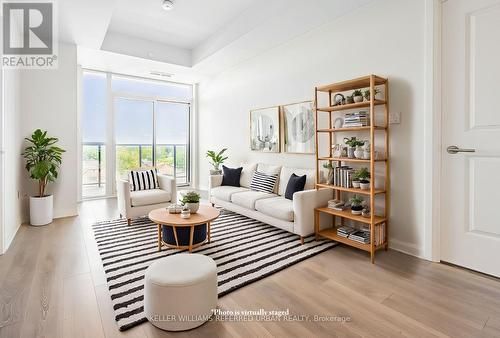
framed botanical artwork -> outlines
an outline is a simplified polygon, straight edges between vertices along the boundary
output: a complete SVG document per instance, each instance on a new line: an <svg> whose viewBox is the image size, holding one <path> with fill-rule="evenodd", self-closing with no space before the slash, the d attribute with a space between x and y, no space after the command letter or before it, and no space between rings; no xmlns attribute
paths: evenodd
<svg viewBox="0 0 500 338"><path fill-rule="evenodd" d="M315 154L315 130L313 108L313 101L306 101L297 103L285 105L281 107L282 122L283 128L283 146L284 152L288 153L311 154Z"/></svg>
<svg viewBox="0 0 500 338"><path fill-rule="evenodd" d="M280 110L279 106L272 107L250 110L250 142L252 151L267 152L271 152L276 153L280 152Z"/></svg>

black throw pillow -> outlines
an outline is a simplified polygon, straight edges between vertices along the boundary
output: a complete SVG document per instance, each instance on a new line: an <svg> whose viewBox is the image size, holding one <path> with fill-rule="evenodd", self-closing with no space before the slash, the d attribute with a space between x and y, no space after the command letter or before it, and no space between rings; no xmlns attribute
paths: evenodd
<svg viewBox="0 0 500 338"><path fill-rule="evenodd" d="M229 186L240 187L240 179L241 173L243 168L242 167L234 169L235 168L229 168L223 165L223 175L222 186Z"/></svg>
<svg viewBox="0 0 500 338"><path fill-rule="evenodd" d="M303 191L305 186L306 180L306 175L301 176L297 176L294 172L290 178L287 185L285 193L285 198L291 200L293 200L293 195L294 193L299 191Z"/></svg>

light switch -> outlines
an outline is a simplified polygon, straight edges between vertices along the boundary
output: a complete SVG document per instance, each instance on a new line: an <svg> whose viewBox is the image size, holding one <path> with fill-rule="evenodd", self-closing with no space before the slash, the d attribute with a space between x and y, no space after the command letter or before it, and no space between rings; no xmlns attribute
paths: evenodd
<svg viewBox="0 0 500 338"><path fill-rule="evenodd" d="M401 112L394 112L389 114L389 124L400 124L401 122Z"/></svg>

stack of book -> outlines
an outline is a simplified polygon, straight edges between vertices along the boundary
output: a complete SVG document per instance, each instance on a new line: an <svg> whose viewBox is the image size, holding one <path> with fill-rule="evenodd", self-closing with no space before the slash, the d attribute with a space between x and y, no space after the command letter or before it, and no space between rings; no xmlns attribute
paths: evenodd
<svg viewBox="0 0 500 338"><path fill-rule="evenodd" d="M338 200L334 199L336 200L329 200L328 203L328 208L335 210L341 211L347 208L347 207L345 204L345 202Z"/></svg>
<svg viewBox="0 0 500 338"><path fill-rule="evenodd" d="M370 242L370 231L366 230L356 230L356 231L352 233L347 237L350 239L354 241L359 242L365 244L369 244Z"/></svg>
<svg viewBox="0 0 500 338"><path fill-rule="evenodd" d="M344 117L344 119L343 128L358 127L368 126L369 124L369 114L365 111L360 111L358 112L346 113Z"/></svg>
<svg viewBox="0 0 500 338"><path fill-rule="evenodd" d="M335 168L333 180L333 185L348 188L352 188L352 184L353 176L355 171L352 167L346 166L340 166Z"/></svg>
<svg viewBox="0 0 500 338"><path fill-rule="evenodd" d="M337 228L337 235L343 237L347 238L351 234L357 231L355 228L347 226L342 226L344 227Z"/></svg>

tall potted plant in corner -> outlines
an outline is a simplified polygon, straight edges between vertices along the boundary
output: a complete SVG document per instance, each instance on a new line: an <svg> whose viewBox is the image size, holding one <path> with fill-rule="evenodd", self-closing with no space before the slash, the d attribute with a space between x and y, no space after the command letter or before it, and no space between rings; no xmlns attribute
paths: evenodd
<svg viewBox="0 0 500 338"><path fill-rule="evenodd" d="M26 161L26 169L32 179L38 181L38 196L30 196L30 225L45 225L51 223L53 219L53 195L46 195L46 187L49 182L54 182L58 176L58 170L62 161L62 153L66 151L54 145L59 141L58 138L47 137L47 132L38 129L33 132L30 138L25 138L29 143L22 154Z"/></svg>
<svg viewBox="0 0 500 338"><path fill-rule="evenodd" d="M223 155L227 148L223 148L220 152L216 153L214 152L216 151L208 150L205 156L211 160L210 164L212 165L213 169L210 170L210 175L220 175L222 172L220 168L220 165L229 157L224 157Z"/></svg>

